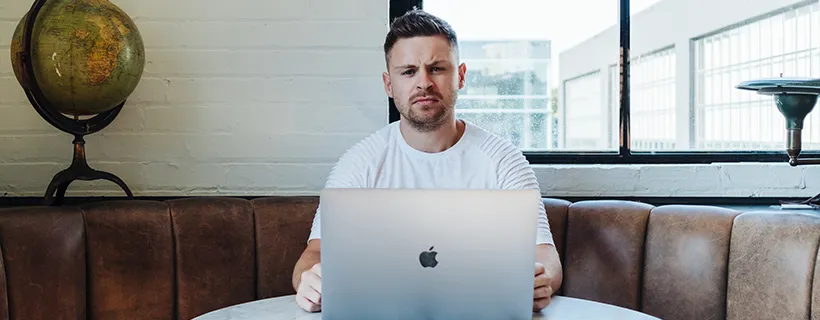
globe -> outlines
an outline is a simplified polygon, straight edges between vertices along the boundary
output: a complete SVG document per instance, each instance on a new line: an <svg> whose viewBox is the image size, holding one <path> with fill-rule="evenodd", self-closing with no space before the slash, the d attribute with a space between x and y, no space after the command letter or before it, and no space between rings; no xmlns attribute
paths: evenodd
<svg viewBox="0 0 820 320"><path fill-rule="evenodd" d="M74 147L73 158L70 166L54 175L46 190L45 205L59 205L69 185L76 180L91 181L101 179L113 182L123 189L129 198L133 198L133 194L123 180L111 173L93 169L87 164L84 136L101 130L111 123L139 82L145 65L145 55L143 41L137 27L124 11L107 0L35 0L30 11L21 19L13 33L10 52L13 72L38 114L55 127L74 136L73 143ZM81 116L92 116L81 120Z"/></svg>
<svg viewBox="0 0 820 320"><path fill-rule="evenodd" d="M61 113L78 117L98 114L112 109L123 103L134 91L142 75L145 63L145 56L143 40L134 22L123 10L107 0L50 0L44 3L38 14L32 30L31 55L30 59L37 84L48 102L47 106ZM28 88L23 78L24 71L18 55L23 52L23 30L28 18L27 13L19 22L14 32L11 44L11 55L13 71L21 86Z"/></svg>

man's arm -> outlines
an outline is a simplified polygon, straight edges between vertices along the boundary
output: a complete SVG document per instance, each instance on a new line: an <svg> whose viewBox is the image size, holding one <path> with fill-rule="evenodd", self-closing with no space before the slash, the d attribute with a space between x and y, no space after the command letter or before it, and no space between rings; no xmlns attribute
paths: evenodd
<svg viewBox="0 0 820 320"><path fill-rule="evenodd" d="M557 250L555 248L547 214L541 197L540 188L534 172L522 152L509 142L496 137L493 143L502 145L495 149L494 157L498 160L499 185L501 189L515 189L534 190L538 191L533 197L532 201L538 206L538 216L536 226L536 256L534 284L533 311L538 312L550 303L550 297L560 288L563 278L562 267Z"/></svg>
<svg viewBox="0 0 820 320"><path fill-rule="evenodd" d="M361 188L367 186L364 179L368 166L369 162L373 157L373 150L378 150L379 145L384 142L372 135L353 146L344 152L332 169L325 185L325 188ZM315 265L320 262L321 215L320 208L317 208L311 228L307 247L304 250L294 267L292 278L292 284L294 288L298 290L303 273L310 270Z"/></svg>
<svg viewBox="0 0 820 320"><path fill-rule="evenodd" d="M321 281L320 250L320 240L314 239L309 242L307 247L295 265L292 280L293 287L296 291L296 303L303 309L310 312L317 312L321 310L321 300L322 296Z"/></svg>
<svg viewBox="0 0 820 320"><path fill-rule="evenodd" d="M314 239L310 241L300 257L295 264L292 277L292 285L294 290L298 290L299 284L301 283L302 275L309 270L315 265L320 262L320 239Z"/></svg>
<svg viewBox="0 0 820 320"><path fill-rule="evenodd" d="M562 265L560 261L558 252L554 246L550 244L541 244L536 246L536 261L540 263L544 266L546 275L551 279L550 283L553 295L560 287L562 285L563 277Z"/></svg>
<svg viewBox="0 0 820 320"><path fill-rule="evenodd" d="M292 285L296 291L296 301L299 306L307 311L314 312L321 310L322 285L321 276L320 250L321 226L321 212L317 207L307 246L293 268ZM375 156L375 152L382 149L381 145L385 142L377 135L371 135L346 151L340 158L330 173L325 188L362 188L367 186L365 178L370 163Z"/></svg>

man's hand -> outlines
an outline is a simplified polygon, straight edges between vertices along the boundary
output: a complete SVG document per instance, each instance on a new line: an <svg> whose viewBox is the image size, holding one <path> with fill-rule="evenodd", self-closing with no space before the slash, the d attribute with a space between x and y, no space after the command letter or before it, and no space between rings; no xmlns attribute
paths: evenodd
<svg viewBox="0 0 820 320"><path fill-rule="evenodd" d="M321 310L321 268L320 263L315 263L311 269L304 271L301 275L301 280L298 286L296 297L297 304L303 309L309 312L316 312Z"/></svg>
<svg viewBox="0 0 820 320"><path fill-rule="evenodd" d="M537 261L535 264L534 293L533 306L533 312L539 312L550 303L550 299L553 293L553 289L551 284L552 280L545 271L545 266Z"/></svg>

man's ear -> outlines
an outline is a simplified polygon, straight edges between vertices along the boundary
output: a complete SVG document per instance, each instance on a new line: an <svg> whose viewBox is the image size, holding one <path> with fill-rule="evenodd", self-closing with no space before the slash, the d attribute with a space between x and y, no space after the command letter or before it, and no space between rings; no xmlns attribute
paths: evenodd
<svg viewBox="0 0 820 320"><path fill-rule="evenodd" d="M389 73L384 71L383 76L384 90L388 97L393 98L392 89L392 85L390 79Z"/></svg>
<svg viewBox="0 0 820 320"><path fill-rule="evenodd" d="M465 86L466 82L466 67L465 63L461 63L458 68L459 80L459 89L461 89Z"/></svg>

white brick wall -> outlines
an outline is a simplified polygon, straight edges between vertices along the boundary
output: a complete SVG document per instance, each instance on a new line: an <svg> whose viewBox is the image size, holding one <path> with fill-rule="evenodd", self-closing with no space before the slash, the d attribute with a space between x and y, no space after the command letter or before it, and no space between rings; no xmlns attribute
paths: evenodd
<svg viewBox="0 0 820 320"><path fill-rule="evenodd" d="M124 179L137 195L271 194L310 194L321 188L332 164L346 148L387 122L387 101L382 89L380 74L384 67L381 45L387 28L388 1L379 0L336 1L304 0L296 2L243 0L232 2L209 0L141 1L121 0L115 2L135 20L145 40L147 63L142 81L115 122L101 132L87 137L87 153L92 167L113 172ZM29 105L11 70L8 52L11 34L31 2L14 0L0 3L0 49L7 54L0 55L0 195L41 196L52 176L70 163L72 137L49 126ZM121 191L110 182L76 182L69 188L69 195L122 195Z"/></svg>
<svg viewBox="0 0 820 320"><path fill-rule="evenodd" d="M118 119L102 132L88 137L87 151L93 167L113 172L123 178L138 196L315 194L321 188L333 163L348 146L387 123L387 108L380 78L384 66L381 48L388 18L388 0L329 1L325 0L275 1L240 0L229 3L219 0L114 0L137 22L146 44L148 62L143 79ZM552 196L811 196L820 190L820 167L791 168L786 165L717 165L651 166L535 166L544 194ZM71 155L71 137L50 127L32 109L12 74L8 57L9 39L17 22L31 4L29 0L0 1L0 51L7 53L0 55L0 196L41 196L52 176L68 165ZM108 182L74 182L68 195L122 195L121 191Z"/></svg>

